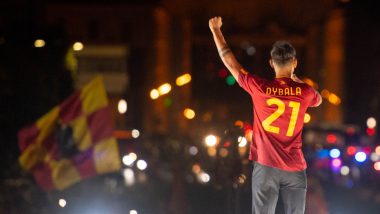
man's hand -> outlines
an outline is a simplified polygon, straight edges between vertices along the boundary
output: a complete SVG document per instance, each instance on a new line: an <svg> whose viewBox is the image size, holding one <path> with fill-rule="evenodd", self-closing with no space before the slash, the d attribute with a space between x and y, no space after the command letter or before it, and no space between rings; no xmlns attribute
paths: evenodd
<svg viewBox="0 0 380 214"><path fill-rule="evenodd" d="M209 26L211 31L215 30L216 29L220 29L222 25L222 18L218 16L219 17L216 17L209 19Z"/></svg>

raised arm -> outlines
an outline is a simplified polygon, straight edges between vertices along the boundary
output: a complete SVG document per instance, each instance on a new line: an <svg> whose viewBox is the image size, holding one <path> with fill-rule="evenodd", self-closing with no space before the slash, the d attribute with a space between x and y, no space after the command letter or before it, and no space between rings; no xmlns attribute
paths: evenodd
<svg viewBox="0 0 380 214"><path fill-rule="evenodd" d="M236 59L234 55L228 46L226 41L225 40L221 30L222 22L222 18L220 17L214 17L209 20L209 26L211 31L213 35L214 41L216 45L219 54L224 64L236 80L238 79L239 73L240 72L241 72L243 68L239 62Z"/></svg>

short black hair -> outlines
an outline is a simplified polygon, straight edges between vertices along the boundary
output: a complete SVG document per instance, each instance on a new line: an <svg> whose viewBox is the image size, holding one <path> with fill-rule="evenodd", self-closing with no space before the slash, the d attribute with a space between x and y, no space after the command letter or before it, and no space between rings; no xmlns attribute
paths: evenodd
<svg viewBox="0 0 380 214"><path fill-rule="evenodd" d="M270 52L272 60L277 64L280 65L284 65L291 61L291 59L295 58L296 56L296 51L294 47L288 41L280 40L281 41L277 41L273 44L271 52Z"/></svg>

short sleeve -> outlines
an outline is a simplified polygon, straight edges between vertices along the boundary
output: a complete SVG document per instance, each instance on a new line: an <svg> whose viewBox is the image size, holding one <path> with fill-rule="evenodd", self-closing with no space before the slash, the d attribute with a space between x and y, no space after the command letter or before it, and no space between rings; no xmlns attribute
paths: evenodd
<svg viewBox="0 0 380 214"><path fill-rule="evenodd" d="M258 91L261 91L261 85L264 84L264 80L257 76L249 73L242 69L239 73L238 79L237 81L240 87L241 87L250 94L253 94Z"/></svg>
<svg viewBox="0 0 380 214"><path fill-rule="evenodd" d="M321 97L314 89L310 87L310 88L312 92L312 100L310 101L310 105L308 106L313 107L319 106L318 105L321 101Z"/></svg>

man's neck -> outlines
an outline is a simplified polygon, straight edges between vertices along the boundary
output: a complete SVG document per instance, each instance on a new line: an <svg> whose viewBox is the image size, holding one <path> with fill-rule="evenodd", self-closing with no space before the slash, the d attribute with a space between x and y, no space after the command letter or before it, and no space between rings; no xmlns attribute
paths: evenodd
<svg viewBox="0 0 380 214"><path fill-rule="evenodd" d="M283 78L284 77L291 78L291 72L285 71L283 72L279 71L277 72L276 73L276 78Z"/></svg>

